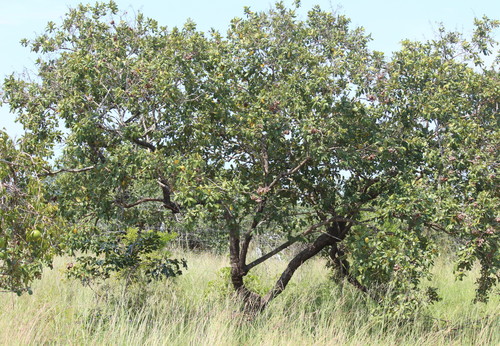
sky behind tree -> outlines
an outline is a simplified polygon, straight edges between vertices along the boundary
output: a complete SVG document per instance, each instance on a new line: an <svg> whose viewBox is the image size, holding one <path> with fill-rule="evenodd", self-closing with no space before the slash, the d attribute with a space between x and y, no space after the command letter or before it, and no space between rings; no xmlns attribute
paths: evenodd
<svg viewBox="0 0 500 346"><path fill-rule="evenodd" d="M449 30L455 30L470 34L472 30L474 18L485 15L491 18L500 19L500 0L428 0L412 1L390 0L379 1L367 0L302 0L299 14L302 19L314 5L320 5L322 9L345 15L351 19L354 26L363 26L372 37L371 48L383 52L388 56L398 49L403 39L422 40L433 38L440 22ZM68 0L20 0L14 1L0 0L2 4L0 14L0 75L2 79L13 73L33 72L36 55L20 45L19 41L24 38L34 38L37 34L41 34L49 21L60 23L65 13L71 8L80 3L92 3L96 1ZM272 7L274 1L270 0L168 0L164 1L154 0L115 0L121 10L127 11L131 17L138 12L157 20L160 24L170 27L181 26L189 17L195 22L200 30L206 31L212 28L224 33L231 19L243 16L243 7L248 6L254 11L266 10ZM11 136L18 137L22 134L22 127L14 122L15 115L9 113L8 109L5 105L0 107L0 129L4 127ZM293 0L284 0L285 5L291 5Z"/></svg>

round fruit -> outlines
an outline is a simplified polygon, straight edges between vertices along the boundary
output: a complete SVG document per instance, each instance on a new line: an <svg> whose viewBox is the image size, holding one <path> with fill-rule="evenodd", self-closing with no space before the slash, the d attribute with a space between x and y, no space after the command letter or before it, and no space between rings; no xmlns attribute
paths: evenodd
<svg viewBox="0 0 500 346"><path fill-rule="evenodd" d="M35 230L31 232L30 236L31 240L37 241L41 239L42 238L42 234L39 230Z"/></svg>

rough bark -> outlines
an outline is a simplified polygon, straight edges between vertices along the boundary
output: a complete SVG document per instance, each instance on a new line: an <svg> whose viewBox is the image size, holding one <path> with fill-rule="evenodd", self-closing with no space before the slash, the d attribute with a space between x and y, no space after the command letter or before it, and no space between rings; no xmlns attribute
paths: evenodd
<svg viewBox="0 0 500 346"><path fill-rule="evenodd" d="M243 278L245 274L243 269L244 265L244 259L240 261L240 232L237 224L233 223L229 231L230 262L231 268L231 280L234 290L242 299L246 308L253 311L261 309L262 303L262 298L257 294L249 290L244 284Z"/></svg>
<svg viewBox="0 0 500 346"><path fill-rule="evenodd" d="M253 238L251 233L247 232L244 237L239 258L240 263L240 267L241 267L243 271L246 266L246 261L250 243L252 239ZM245 273L243 274L246 274L246 270Z"/></svg>
<svg viewBox="0 0 500 346"><path fill-rule="evenodd" d="M338 250L336 244L344 239L351 225L346 221L331 221L327 220L322 223L317 225L328 225L326 232L320 234L313 243L309 244L308 246L293 257L269 293L263 297L249 290L244 284L243 278L251 268L263 262L277 251L273 251L248 265L245 265L247 248L250 239L245 238L240 249L240 243L241 239L238 225L234 224L229 231L230 247L231 281L235 290L242 299L245 306L245 310L252 312L257 312L262 310L274 299L283 292L298 268L308 260L316 255L326 247L331 246ZM287 242L277 249L281 249L294 243L296 238ZM311 231L318 227L314 226Z"/></svg>

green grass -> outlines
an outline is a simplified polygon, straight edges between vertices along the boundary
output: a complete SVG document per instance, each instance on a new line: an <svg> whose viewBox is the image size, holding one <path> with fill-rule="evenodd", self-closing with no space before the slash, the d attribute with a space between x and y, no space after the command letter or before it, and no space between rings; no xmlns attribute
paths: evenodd
<svg viewBox="0 0 500 346"><path fill-rule="evenodd" d="M94 291L75 282L66 280L59 268L64 268L65 259L58 259L55 270L45 272L43 278L33 286L35 294L19 297L8 294L0 294L0 344L78 344L133 345L140 344L193 345L500 345L500 299L494 298L487 304L471 304L474 295L473 276L461 282L454 281L450 264L445 259L437 262L434 285L440 288L443 300L432 306L428 312L433 318L422 317L407 325L383 324L377 316L370 316L364 297L348 286L340 286L328 280L323 261L319 259L307 263L297 272L286 292L275 300L265 312L252 318L240 312L237 301L223 294L227 289L220 277L220 269L227 266L227 258L216 255L185 253L189 266L188 271L176 280L151 284L146 287L130 287L126 292L120 283L111 283ZM275 278L285 263L272 260L256 273L263 277ZM256 279L251 284L265 288L271 284L272 280Z"/></svg>

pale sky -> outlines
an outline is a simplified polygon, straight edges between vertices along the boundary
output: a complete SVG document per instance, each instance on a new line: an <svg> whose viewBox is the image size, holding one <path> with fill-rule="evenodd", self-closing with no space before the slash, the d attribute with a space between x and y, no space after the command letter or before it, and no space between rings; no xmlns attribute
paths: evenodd
<svg viewBox="0 0 500 346"><path fill-rule="evenodd" d="M353 26L364 26L367 33L371 33L373 40L371 48L389 54L398 49L400 40L407 39L421 40L433 38L436 29L441 22L450 30L457 30L466 33L471 32L474 17L486 15L491 18L500 19L500 0L323 0L302 0L300 13L303 18L306 12L317 4L326 10L343 14L351 18ZM32 71L36 56L20 45L19 41L24 38L33 38L38 34L42 33L48 21L59 23L69 7L73 7L82 2L94 3L96 1L54 0L0 0L0 80L14 72ZM139 10L147 16L157 20L160 24L170 27L182 25L187 18L191 18L201 30L206 31L212 27L224 33L231 18L238 16L243 17L243 6L250 6L253 11L269 9L275 1L272 0L116 0L120 10L128 11L132 15ZM18 137L22 132L21 125L13 123L15 116L9 113L8 108L4 106L0 108L0 129L5 128L10 135ZM293 0L284 0L285 4L291 5ZM497 39L500 40L500 32L497 32Z"/></svg>

